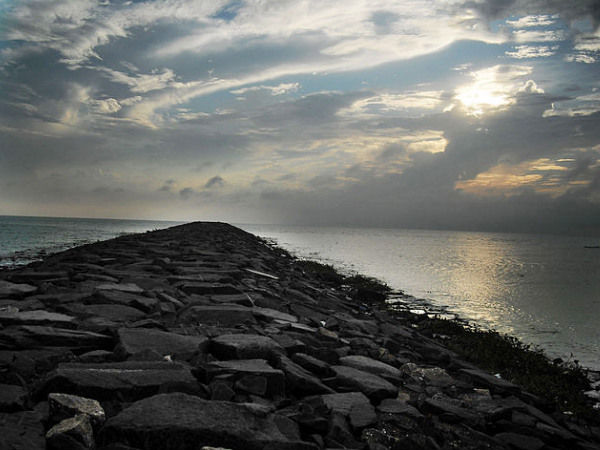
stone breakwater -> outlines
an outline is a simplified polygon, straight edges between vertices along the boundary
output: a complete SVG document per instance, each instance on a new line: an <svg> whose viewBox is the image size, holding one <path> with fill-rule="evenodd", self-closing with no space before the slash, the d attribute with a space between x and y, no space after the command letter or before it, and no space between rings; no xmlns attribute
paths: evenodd
<svg viewBox="0 0 600 450"><path fill-rule="evenodd" d="M124 237L68 250L22 269L0 271L0 449L206 450L216 448L237 450L398 449L600 449L600 429L561 412L545 410L538 399L518 386L488 374L374 306L363 304L305 274L294 260L242 230L222 223L194 223L160 231Z"/></svg>

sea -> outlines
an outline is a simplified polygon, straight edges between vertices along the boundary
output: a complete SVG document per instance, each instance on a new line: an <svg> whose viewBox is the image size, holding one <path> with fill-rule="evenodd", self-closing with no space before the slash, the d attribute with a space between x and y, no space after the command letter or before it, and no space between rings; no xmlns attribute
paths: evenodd
<svg viewBox="0 0 600 450"><path fill-rule="evenodd" d="M345 274L359 273L379 279L396 291L395 301L416 313L458 317L485 329L491 329L520 338L523 343L542 350L551 358L558 358L600 371L600 239L571 236L420 230L376 228L314 227L234 224L245 230L261 237L300 258L309 259L332 265ZM182 223L161 221L0 216L0 267L20 266L42 258L48 254L74 247L123 235L167 228Z"/></svg>

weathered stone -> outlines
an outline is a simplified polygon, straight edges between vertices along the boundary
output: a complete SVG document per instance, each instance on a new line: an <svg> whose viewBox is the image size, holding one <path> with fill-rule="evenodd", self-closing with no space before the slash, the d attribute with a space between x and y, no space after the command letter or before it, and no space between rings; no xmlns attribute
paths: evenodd
<svg viewBox="0 0 600 450"><path fill-rule="evenodd" d="M493 393L506 395L519 393L521 389L519 386L507 381L484 372L479 370L466 369L462 369L458 372L467 378L477 386L483 387L488 389Z"/></svg>
<svg viewBox="0 0 600 450"><path fill-rule="evenodd" d="M67 328L71 329L76 328L77 324L75 318L67 315L44 311L46 310L36 310L32 311L0 311L0 324L7 326L14 325L28 325L55 326L61 328Z"/></svg>
<svg viewBox="0 0 600 450"><path fill-rule="evenodd" d="M230 448L234 450L274 450L278 449L293 450L315 450L317 446L301 441L299 432L292 422L282 416L259 414L253 409L241 404L218 401L206 401L197 397L176 393L177 394L159 395L139 401L109 420L103 429L101 436L105 444L121 441L148 450L161 450L169 448L184 450L198 449L198 445Z"/></svg>
<svg viewBox="0 0 600 450"><path fill-rule="evenodd" d="M347 416L355 405L360 408L368 408L372 406L368 398L361 392L350 392L348 393L339 393L323 395L319 397L331 411L337 413Z"/></svg>
<svg viewBox="0 0 600 450"><path fill-rule="evenodd" d="M304 368L315 374L326 377L329 377L334 375L331 365L312 356L305 354L301 353L297 353L292 356L292 360Z"/></svg>
<svg viewBox="0 0 600 450"><path fill-rule="evenodd" d="M0 384L0 412L11 412L25 409L28 393L23 387L15 385L4 384Z"/></svg>
<svg viewBox="0 0 600 450"><path fill-rule="evenodd" d="M511 448L519 450L539 450L545 447L545 445L543 441L535 437L522 434L509 432L496 434L494 437L499 440L511 446Z"/></svg>
<svg viewBox="0 0 600 450"><path fill-rule="evenodd" d="M66 419L52 427L46 434L46 442L48 450L93 450L95 446L93 431L88 415L81 414L74 417Z"/></svg>
<svg viewBox="0 0 600 450"><path fill-rule="evenodd" d="M353 404L349 413L349 419L351 426L355 429L362 429L373 424L377 423L378 417L375 411L375 409L371 404L365 405L360 405L355 403Z"/></svg>
<svg viewBox="0 0 600 450"><path fill-rule="evenodd" d="M14 273L10 275L9 280L14 283L33 283L41 281L48 281L68 278L68 271L42 272L34 271L24 270L26 271Z"/></svg>
<svg viewBox="0 0 600 450"><path fill-rule="evenodd" d="M329 447L340 447L340 444L343 448L358 449L363 447L360 442L356 441L345 417L339 414L334 413L330 416L327 436L325 439Z"/></svg>
<svg viewBox="0 0 600 450"><path fill-rule="evenodd" d="M233 295L242 294L241 290L230 284L211 283L203 282L184 282L176 284L178 288L187 294L208 295Z"/></svg>
<svg viewBox="0 0 600 450"><path fill-rule="evenodd" d="M0 345L4 344L10 348L26 348L63 347L67 347L75 351L81 351L89 349L104 348L108 346L112 346L112 338L101 334L91 332L44 326L33 326L28 325L24 326L9 327L0 331Z"/></svg>
<svg viewBox="0 0 600 450"><path fill-rule="evenodd" d="M45 432L41 417L38 413L31 411L23 411L15 413L0 413L0 449L5 450L46 450L45 437Z"/></svg>
<svg viewBox="0 0 600 450"><path fill-rule="evenodd" d="M22 298L26 296L34 294L38 289L38 287L27 284L19 284L8 282L9 281L0 280L0 299L7 298Z"/></svg>
<svg viewBox="0 0 600 450"><path fill-rule="evenodd" d="M362 356L346 356L339 359L339 364L377 375L389 380L399 381L401 374L398 369L390 365L368 357Z"/></svg>
<svg viewBox="0 0 600 450"><path fill-rule="evenodd" d="M145 350L152 350L163 356L170 355L172 359L188 360L198 354L205 354L208 344L208 338L201 336L190 336L177 334L156 329L140 328L122 328L118 330L119 343L116 351L126 357L129 357Z"/></svg>
<svg viewBox="0 0 600 450"><path fill-rule="evenodd" d="M307 346L302 342L292 337L287 334L276 334L270 337L276 342L290 355L301 352L304 352Z"/></svg>
<svg viewBox="0 0 600 450"><path fill-rule="evenodd" d="M129 306L146 312L150 312L155 309L159 302L157 299L127 292L116 290L100 290L92 297L87 300L86 303L97 304L108 304Z"/></svg>
<svg viewBox="0 0 600 450"><path fill-rule="evenodd" d="M93 364L62 364L54 371L49 374L41 388L41 392L46 394L54 392L59 392L98 399L111 399L118 395L131 400L135 400L158 393L163 385L178 386L183 390L188 391L198 390L197 381L188 367L180 364L165 362L149 362L130 361L119 363Z"/></svg>
<svg viewBox="0 0 600 450"><path fill-rule="evenodd" d="M50 421L53 423L57 423L68 418L73 417L80 414L84 414L88 416L91 424L95 427L102 425L105 420L105 411L97 400L87 398L74 395L59 393L49 393L48 398Z"/></svg>
<svg viewBox="0 0 600 450"><path fill-rule="evenodd" d="M270 366L264 359L245 359L243 360L221 361L217 361L209 363L206 369L207 382L211 382L214 379L223 375L232 375L232 381L237 381L245 377L262 377L266 382L266 388L265 393L256 395L266 395L271 397L284 395L285 389L285 381L283 372Z"/></svg>
<svg viewBox="0 0 600 450"><path fill-rule="evenodd" d="M298 321L297 317L293 315L282 312L274 309L269 308L253 307L252 310L253 315L258 318L264 320L270 321L275 320L294 323Z"/></svg>
<svg viewBox="0 0 600 450"><path fill-rule="evenodd" d="M396 397L398 390L393 384L376 375L346 366L333 366L332 368L335 373L337 378L342 386L358 389L374 401L378 402L385 398Z"/></svg>
<svg viewBox="0 0 600 450"><path fill-rule="evenodd" d="M220 359L261 359L272 360L278 356L285 354L285 350L278 344L269 337L250 334L227 334L216 337L210 341L210 352Z"/></svg>
<svg viewBox="0 0 600 450"><path fill-rule="evenodd" d="M179 315L179 321L183 323L196 323L217 325L226 327L239 325L245 323L254 321L251 308L238 305L202 305L200 306L192 306Z"/></svg>
<svg viewBox="0 0 600 450"><path fill-rule="evenodd" d="M483 424L484 420L483 416L463 408L454 405L441 399L427 398L424 402L421 410L439 415L442 420L451 423L464 422L471 426L478 426Z"/></svg>
<svg viewBox="0 0 600 450"><path fill-rule="evenodd" d="M420 413L418 409L414 407L403 401L396 399L385 399L377 406L377 410L383 413L395 414L399 414L407 416L416 419L421 419L425 417Z"/></svg>
<svg viewBox="0 0 600 450"><path fill-rule="evenodd" d="M276 366L285 373L287 387L295 394L298 395L325 394L334 392L333 390L322 383L319 379L285 356L281 356L278 361Z"/></svg>
<svg viewBox="0 0 600 450"><path fill-rule="evenodd" d="M144 290L135 284L127 283L105 283L96 286L96 291L115 291L134 294L140 294L144 292Z"/></svg>
<svg viewBox="0 0 600 450"><path fill-rule="evenodd" d="M122 323L125 322L133 322L141 320L145 318L146 314L138 309L129 306L114 304L98 304L94 305L78 305L76 311L85 316L96 316L104 318L114 322Z"/></svg>

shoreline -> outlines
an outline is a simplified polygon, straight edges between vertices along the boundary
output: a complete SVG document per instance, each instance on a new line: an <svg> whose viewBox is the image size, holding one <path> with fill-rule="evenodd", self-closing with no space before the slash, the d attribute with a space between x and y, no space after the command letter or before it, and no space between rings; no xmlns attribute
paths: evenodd
<svg viewBox="0 0 600 450"><path fill-rule="evenodd" d="M256 236L226 224L198 222L71 248L24 267L0 271L0 381L8 397L0 401L4 444L16 449L24 436L32 442L29 448L59 448L70 439L98 449L196 449L200 444L235 449L284 448L294 450L329 448L449 448L518 448L519 442L569 449L600 448L600 417L590 408L589 415L558 410L546 400L505 379L487 373L450 349L442 332L422 326L423 318L394 312L385 306L385 295L373 279L329 274L329 280ZM249 425L257 421L265 431L259 432Z"/></svg>

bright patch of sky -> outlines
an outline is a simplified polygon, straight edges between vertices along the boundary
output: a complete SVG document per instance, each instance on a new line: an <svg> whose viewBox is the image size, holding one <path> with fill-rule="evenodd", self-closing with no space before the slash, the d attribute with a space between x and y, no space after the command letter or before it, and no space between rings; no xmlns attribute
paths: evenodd
<svg viewBox="0 0 600 450"><path fill-rule="evenodd" d="M489 207L489 228L493 228L494 217L509 210L526 223L532 201L545 206L536 214L558 214L562 204L579 204L581 217L572 223L600 230L600 216L587 213L597 207L599 186L600 44L599 20L593 0L560 3L548 0L501 2L494 0L393 0L297 1L159 0L140 2L99 2L94 0L24 1L3 3L0 24L0 134L4 144L0 150L0 211L13 214L36 214L54 204L57 215L114 217L130 210L136 217L185 219L205 218L241 222L297 222L360 225L430 226L424 218L469 229L469 222L448 218L452 207L464 211Z"/></svg>

